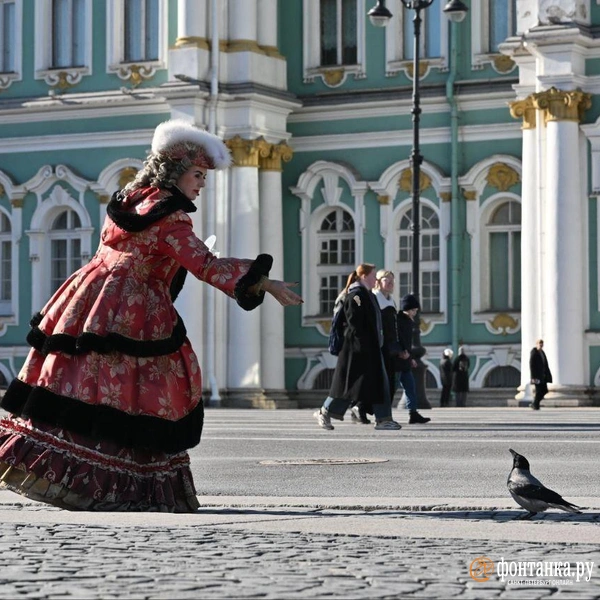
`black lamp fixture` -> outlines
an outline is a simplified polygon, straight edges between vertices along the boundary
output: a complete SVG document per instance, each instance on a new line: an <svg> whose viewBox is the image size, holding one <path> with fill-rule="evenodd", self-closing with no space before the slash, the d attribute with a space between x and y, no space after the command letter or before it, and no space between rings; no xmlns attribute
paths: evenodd
<svg viewBox="0 0 600 600"><path fill-rule="evenodd" d="M393 15L385 6L385 0L378 0L376 6L371 9L368 13L368 15L372 24L377 27L385 27Z"/></svg>
<svg viewBox="0 0 600 600"><path fill-rule="evenodd" d="M468 7L460 0L450 0L446 5L442 11L447 14L451 21L459 23L463 21L468 11Z"/></svg>

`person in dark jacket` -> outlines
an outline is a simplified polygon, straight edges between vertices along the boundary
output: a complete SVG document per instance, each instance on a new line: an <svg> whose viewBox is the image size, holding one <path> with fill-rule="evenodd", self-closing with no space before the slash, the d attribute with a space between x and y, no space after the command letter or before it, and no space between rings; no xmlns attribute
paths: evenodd
<svg viewBox="0 0 600 600"><path fill-rule="evenodd" d="M452 364L453 352L450 348L443 350L443 355L440 364L440 375L442 386L442 390L440 400L440 407L447 407L450 405L452 382Z"/></svg>
<svg viewBox="0 0 600 600"><path fill-rule="evenodd" d="M382 349L384 363L389 385L390 395L390 401L393 402L394 397L397 386L396 381L395 359L397 358L399 351L399 347L397 327L397 306L393 297L394 284L395 280L393 272L384 269L377 271L375 289L374 293L381 311L384 343Z"/></svg>
<svg viewBox="0 0 600 600"><path fill-rule="evenodd" d="M428 422L432 419L424 417L417 412L417 395L416 384L412 370L417 366L415 359L411 356L414 325L414 319L420 307L418 299L413 294L408 294L402 298L401 310L398 314L397 319L397 325L399 348L399 353L396 360L396 369L398 373L398 381L402 386L407 398L407 408L409 411L409 424L423 424Z"/></svg>
<svg viewBox="0 0 600 600"><path fill-rule="evenodd" d="M329 395L320 410L313 413L320 427L330 430L334 428L331 422L331 418L342 420L350 405L360 403L371 404L376 421L375 430L397 430L402 427L392 419L390 398L381 349L383 342L381 314L375 297L371 291L375 284L376 278L375 265L363 263L350 275L345 289L347 293L343 305L347 323L344 335L344 342L338 358Z"/></svg>
<svg viewBox="0 0 600 600"><path fill-rule="evenodd" d="M469 391L469 375L470 361L466 354L463 346L460 346L458 352L459 352L457 356L454 360L452 369L453 373L453 386L452 388L455 393L457 407L465 407L466 405L467 394Z"/></svg>
<svg viewBox="0 0 600 600"><path fill-rule="evenodd" d="M548 363L543 347L544 343L542 339L536 341L536 346L531 350L529 363L530 367L530 371L531 383L535 385L535 395L534 400L531 405L531 409L539 410L541 401L548 392L547 384L552 382L552 376L549 368Z"/></svg>

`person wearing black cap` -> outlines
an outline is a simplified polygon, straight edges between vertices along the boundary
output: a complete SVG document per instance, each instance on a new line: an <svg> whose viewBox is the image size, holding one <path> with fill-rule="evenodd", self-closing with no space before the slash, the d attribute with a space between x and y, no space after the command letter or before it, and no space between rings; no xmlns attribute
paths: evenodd
<svg viewBox="0 0 600 600"><path fill-rule="evenodd" d="M411 369L417 366L415 359L411 355L414 324L414 319L420 307L418 299L412 294L408 294L402 298L401 307L397 317L398 339L400 346L400 353L397 359L396 366L399 382L402 386L407 398L407 407L410 413L409 420L409 424L423 424L429 422L430 418L424 417L417 412L417 400L416 383Z"/></svg>

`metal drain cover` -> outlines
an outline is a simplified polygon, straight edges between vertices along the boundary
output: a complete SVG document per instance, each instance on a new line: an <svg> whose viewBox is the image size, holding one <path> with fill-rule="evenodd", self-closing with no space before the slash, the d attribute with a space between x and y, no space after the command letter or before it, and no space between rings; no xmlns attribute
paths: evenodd
<svg viewBox="0 0 600 600"><path fill-rule="evenodd" d="M260 461L259 464L266 465L345 465L364 464L381 463L388 462L388 459L375 458L373 459L365 458L345 459L327 458L321 458L317 459L297 459L275 460L268 460Z"/></svg>

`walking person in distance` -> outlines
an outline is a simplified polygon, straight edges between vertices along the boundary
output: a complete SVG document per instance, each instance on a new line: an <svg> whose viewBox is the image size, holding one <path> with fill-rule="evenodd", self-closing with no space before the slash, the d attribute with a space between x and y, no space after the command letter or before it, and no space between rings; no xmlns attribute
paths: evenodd
<svg viewBox="0 0 600 600"><path fill-rule="evenodd" d="M363 263L348 277L345 289L346 295L343 307L347 324L342 348L339 354L329 394L320 410L313 413L320 427L329 430L334 429L331 418L342 421L349 406L361 403L365 406L371 405L376 422L375 430L398 430L401 426L393 420L391 414L391 403L382 354L383 336L381 314L377 301L371 291L376 281L375 265Z"/></svg>
<svg viewBox="0 0 600 600"><path fill-rule="evenodd" d="M464 345L458 348L458 354L454 360L452 368L453 374L453 383L452 388L455 394L456 404L457 407L466 407L467 397L469 390L469 375L470 361L465 352Z"/></svg>
<svg viewBox="0 0 600 600"><path fill-rule="evenodd" d="M402 386L406 395L407 401L406 405L409 412L409 424L425 424L432 419L422 416L417 410L417 392L416 383L412 369L416 367L417 363L411 354L413 338L413 332L415 324L414 319L417 313L420 309L420 304L416 297L412 294L408 294L402 298L401 305L401 311L398 313L397 320L399 351L396 361L396 368L398 375L398 381Z"/></svg>
<svg viewBox="0 0 600 600"><path fill-rule="evenodd" d="M453 353L452 349L448 348L443 351L443 355L440 364L440 377L442 386L442 390L440 398L440 407L447 407L450 405L452 382L452 363Z"/></svg>
<svg viewBox="0 0 600 600"><path fill-rule="evenodd" d="M538 339L535 347L531 350L529 363L530 371L531 383L535 385L535 393L534 400L531 405L532 410L539 410L541 402L548 391L547 384L552 382L552 377L546 355L543 349L544 343L543 339Z"/></svg>

